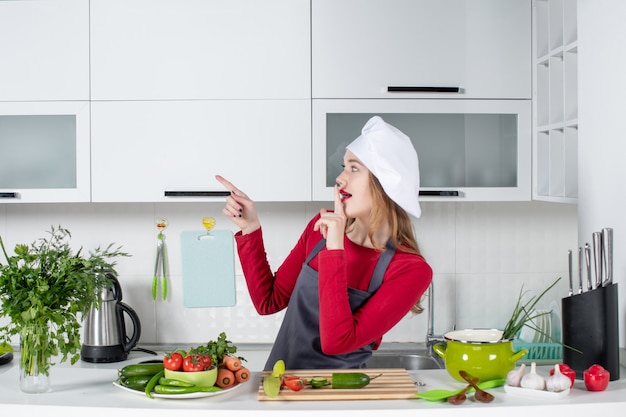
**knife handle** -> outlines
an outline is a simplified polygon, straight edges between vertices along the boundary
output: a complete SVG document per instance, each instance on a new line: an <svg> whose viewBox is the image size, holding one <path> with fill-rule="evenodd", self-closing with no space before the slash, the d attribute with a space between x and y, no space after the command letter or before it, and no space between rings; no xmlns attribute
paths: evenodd
<svg viewBox="0 0 626 417"><path fill-rule="evenodd" d="M591 267L591 251L589 243L585 243L584 249L585 259L586 268L587 282L587 288L588 290L592 290L593 286L592 282Z"/></svg>
<svg viewBox="0 0 626 417"><path fill-rule="evenodd" d="M602 283L602 277L603 273L602 262L602 232L594 232L592 236L593 240L594 263L596 280L595 284L595 288L601 287Z"/></svg>
<svg viewBox="0 0 626 417"><path fill-rule="evenodd" d="M569 250L567 251L568 255L568 269L569 275L568 273L569 283L569 296L573 296L573 267L572 252L573 251Z"/></svg>
<svg viewBox="0 0 626 417"><path fill-rule="evenodd" d="M603 228L602 231L602 238L603 260L603 264L605 275L602 284L604 286L612 283L612 277L613 255L613 228Z"/></svg>
<svg viewBox="0 0 626 417"><path fill-rule="evenodd" d="M582 247L578 247L578 265L579 281L578 294L581 294L583 291L583 251Z"/></svg>

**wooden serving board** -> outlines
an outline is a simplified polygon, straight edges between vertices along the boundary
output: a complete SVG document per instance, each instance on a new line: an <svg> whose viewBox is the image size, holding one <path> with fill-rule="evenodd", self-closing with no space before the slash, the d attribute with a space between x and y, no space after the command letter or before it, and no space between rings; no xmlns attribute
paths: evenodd
<svg viewBox="0 0 626 417"><path fill-rule="evenodd" d="M292 391L287 388L282 389L277 397L273 398L267 397L263 389L262 379L258 391L258 401L297 401L372 400L414 399L418 391L414 382L406 370L402 368L369 368L365 369L315 370L288 370L284 373L308 379L315 377L327 378L330 382L332 373L341 373L362 372L372 377L383 374L377 378L372 380L369 385L359 389L332 389L330 385L320 388L313 388L307 385L301 391ZM262 378L270 374L270 370L262 372Z"/></svg>

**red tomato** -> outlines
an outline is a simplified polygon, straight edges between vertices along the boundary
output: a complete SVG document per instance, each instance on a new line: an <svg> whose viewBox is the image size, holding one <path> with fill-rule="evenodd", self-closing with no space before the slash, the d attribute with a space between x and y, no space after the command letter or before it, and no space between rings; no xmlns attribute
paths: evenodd
<svg viewBox="0 0 626 417"><path fill-rule="evenodd" d="M562 374L568 377L571 381L570 389L572 387L573 387L576 377L576 372L572 369L566 364L559 364L559 369ZM551 369L549 373L550 377L554 374L555 370Z"/></svg>
<svg viewBox="0 0 626 417"><path fill-rule="evenodd" d="M174 352L169 354L164 357L163 362L164 368L170 370L174 371L178 371L182 368L183 362L183 356L178 352Z"/></svg>
<svg viewBox="0 0 626 417"><path fill-rule="evenodd" d="M204 367L204 370L208 370L211 368L212 364L212 360L210 355L199 355L198 360L200 364Z"/></svg>
<svg viewBox="0 0 626 417"><path fill-rule="evenodd" d="M289 380L293 380L302 379L296 375L284 374L280 376L281 382L281 388L285 386L286 386L286 381Z"/></svg>
<svg viewBox="0 0 626 417"><path fill-rule="evenodd" d="M184 358L183 363L183 371L188 372L196 372L205 371L204 366L200 363L199 359L199 355L188 355Z"/></svg>
<svg viewBox="0 0 626 417"><path fill-rule="evenodd" d="M586 388L590 391L604 391L607 387L609 383L610 379L610 373L600 365L594 364L584 371L583 375Z"/></svg>
<svg viewBox="0 0 626 417"><path fill-rule="evenodd" d="M295 391L300 391L304 386L306 382L303 379L299 378L295 378L291 379L284 379L283 381L286 387L287 386L290 390Z"/></svg>

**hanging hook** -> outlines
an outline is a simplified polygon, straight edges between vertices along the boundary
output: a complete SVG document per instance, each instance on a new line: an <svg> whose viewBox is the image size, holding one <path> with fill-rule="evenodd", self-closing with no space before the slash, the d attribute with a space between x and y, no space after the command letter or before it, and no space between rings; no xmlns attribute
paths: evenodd
<svg viewBox="0 0 626 417"><path fill-rule="evenodd" d="M213 237L210 233L210 231L214 226L216 224L216 220L212 217L204 217L202 220L203 227L206 229L206 233L207 234L198 236L198 239L205 239L207 238L212 239Z"/></svg>

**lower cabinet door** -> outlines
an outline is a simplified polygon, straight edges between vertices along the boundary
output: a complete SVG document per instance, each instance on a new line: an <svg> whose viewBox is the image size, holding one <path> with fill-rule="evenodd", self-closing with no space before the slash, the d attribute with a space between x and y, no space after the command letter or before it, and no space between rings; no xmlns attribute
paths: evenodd
<svg viewBox="0 0 626 417"><path fill-rule="evenodd" d="M311 201L311 144L310 100L208 100L204 101L111 101L92 103L92 202L135 202L206 201L224 199L225 188L214 179L216 174L221 174L256 201Z"/></svg>

